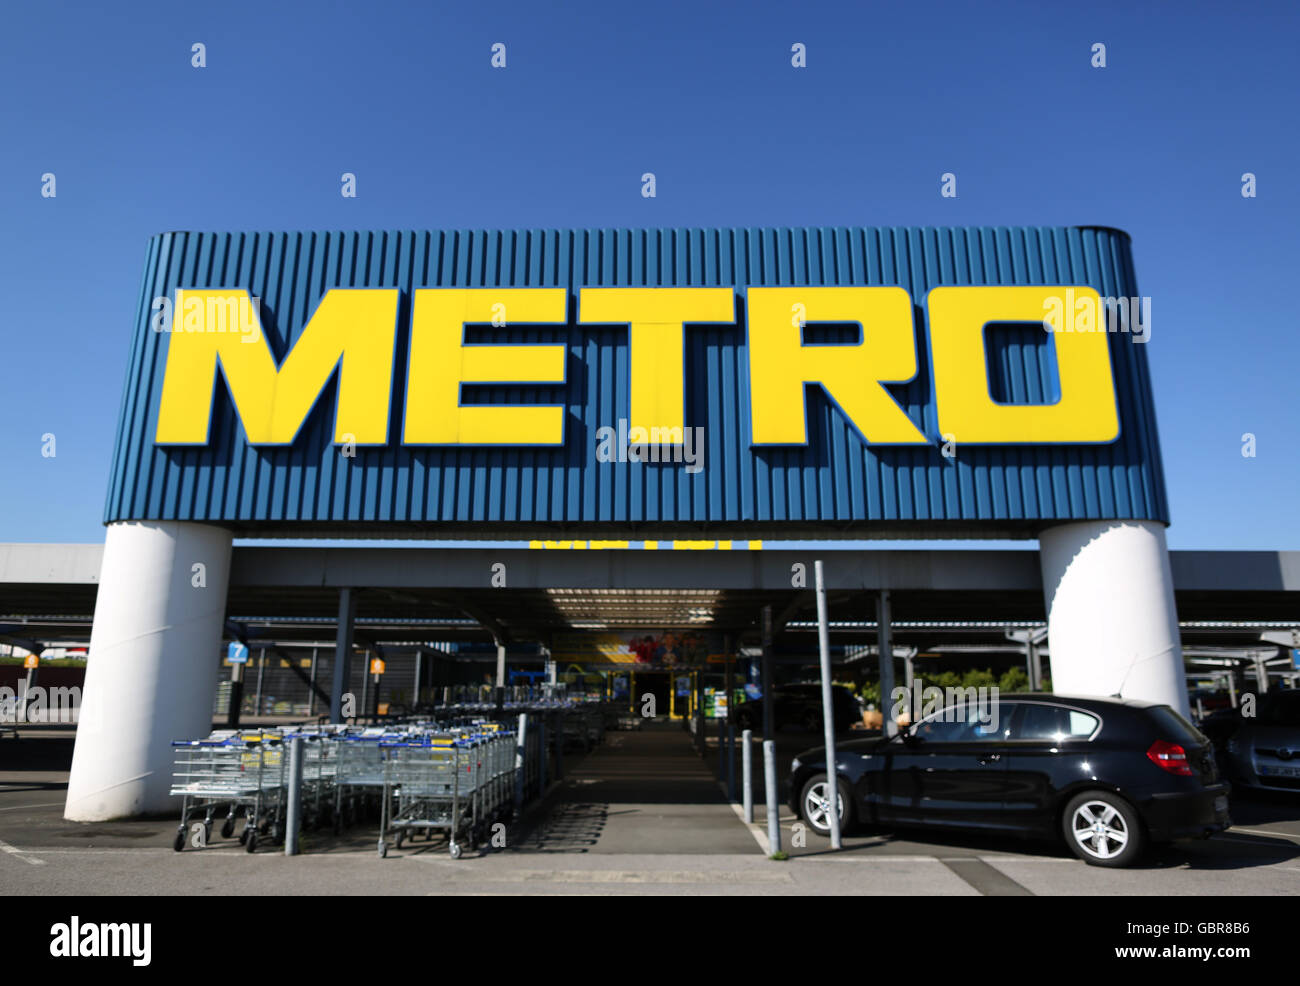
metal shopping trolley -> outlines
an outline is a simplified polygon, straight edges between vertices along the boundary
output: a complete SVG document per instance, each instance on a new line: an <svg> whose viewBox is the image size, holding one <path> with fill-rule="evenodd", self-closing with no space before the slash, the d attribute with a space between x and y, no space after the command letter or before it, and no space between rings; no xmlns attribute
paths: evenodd
<svg viewBox="0 0 1300 986"><path fill-rule="evenodd" d="M395 741L399 738L380 731L367 731L361 734L345 736L336 743L334 773L334 799L333 826L335 834L352 825L373 806L375 800L382 797L385 781L383 753L381 743Z"/></svg>
<svg viewBox="0 0 1300 986"><path fill-rule="evenodd" d="M420 831L430 838L435 831L445 831L450 854L454 859L461 857L465 839L473 849L476 800L481 773L479 766L479 740L451 735L432 735L406 741L386 742L381 745L385 777L378 851L380 858L386 857L390 838L398 849L407 837Z"/></svg>
<svg viewBox="0 0 1300 986"><path fill-rule="evenodd" d="M220 834L227 839L232 835L238 813L242 810L247 818L239 839L249 853L256 851L260 833L277 841L283 840L283 813L285 786L285 767L282 745L277 734L220 733L203 740L173 742L174 756L173 780L170 794L182 798L181 817L173 847L178 852L183 850L187 841L191 819L203 816L203 846L210 840L216 813L221 807L227 810Z"/></svg>
<svg viewBox="0 0 1300 986"><path fill-rule="evenodd" d="M286 745L285 756L288 756L288 745L291 738L298 737L302 739L302 793L303 827L310 830L324 825L334 818L337 801L337 777L340 743L344 730L333 727L295 727L283 728L283 739Z"/></svg>

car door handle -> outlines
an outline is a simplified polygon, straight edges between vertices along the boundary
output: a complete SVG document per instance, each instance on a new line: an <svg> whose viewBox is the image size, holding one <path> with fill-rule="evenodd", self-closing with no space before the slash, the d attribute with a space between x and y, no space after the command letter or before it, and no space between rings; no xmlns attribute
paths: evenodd
<svg viewBox="0 0 1300 986"><path fill-rule="evenodd" d="M991 763L999 762L1001 759L1001 753L994 753L977 756L977 762L982 765L987 765Z"/></svg>

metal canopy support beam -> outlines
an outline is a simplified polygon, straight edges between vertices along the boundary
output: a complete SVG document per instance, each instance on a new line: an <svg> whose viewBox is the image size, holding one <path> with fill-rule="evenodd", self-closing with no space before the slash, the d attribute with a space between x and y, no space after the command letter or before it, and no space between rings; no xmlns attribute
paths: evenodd
<svg viewBox="0 0 1300 986"><path fill-rule="evenodd" d="M805 592L795 592L788 603L774 621L774 629L781 630L795 617L805 604Z"/></svg>
<svg viewBox="0 0 1300 986"><path fill-rule="evenodd" d="M379 715L380 698L382 679L380 674L372 672L372 663L368 660L366 671L372 676L373 692L369 714L375 717ZM376 642L373 646L374 655L382 662L384 658L384 649Z"/></svg>
<svg viewBox="0 0 1300 986"><path fill-rule="evenodd" d="M420 695L422 684L423 664L422 660L423 656L423 649L417 647L415 654L413 682L413 696L410 709L415 710L420 704Z"/></svg>
<svg viewBox="0 0 1300 986"><path fill-rule="evenodd" d="M291 673L307 686L312 696L312 703L318 696L322 702L328 702L329 696L315 683L315 670L316 648L312 649L311 672L304 671L293 654L286 648L279 646L273 645L268 648L273 655L285 661Z"/></svg>
<svg viewBox="0 0 1300 986"><path fill-rule="evenodd" d="M392 564L392 548L329 547L322 548L248 546L235 548L231 587L326 586L362 585L375 589L445 590L441 598L454 605L458 593L486 589L483 576L493 564L504 563L510 572L509 589L596 588L692 589L702 587L790 593L792 565L811 565L807 551L777 550L725 550L692 552L691 564L684 564L682 551L647 551L639 549L557 550L453 548L403 548L401 565ZM835 551L835 563L826 571L828 592L892 589L925 590L1014 590L1041 594L1041 572L1033 550L927 550ZM1300 552L1280 554L1296 556L1294 583L1279 574L1279 553L1265 553L1271 578L1253 570L1266 568L1253 558L1241 581L1253 588L1300 590ZM1194 579L1186 588L1199 588L1207 580ZM1224 580L1215 578L1206 588L1224 586ZM812 602L805 592L802 605Z"/></svg>
<svg viewBox="0 0 1300 986"><path fill-rule="evenodd" d="M774 738L772 691L773 624L772 607L767 604L762 611L761 668L760 676L761 682L763 721L763 741Z"/></svg>
<svg viewBox="0 0 1300 986"><path fill-rule="evenodd" d="M495 703L497 712L499 713L503 710L506 679L506 645L500 637L494 637L497 658L496 671Z"/></svg>
<svg viewBox="0 0 1300 986"><path fill-rule="evenodd" d="M308 712L309 716L315 716L315 704L317 695L324 696L317 682L318 656L319 648L313 646L310 667L310 679Z"/></svg>
<svg viewBox="0 0 1300 986"><path fill-rule="evenodd" d="M511 635L507 629L497 620L484 610L455 593L451 593L446 597L450 603L477 622L489 632L498 643L511 641Z"/></svg>
<svg viewBox="0 0 1300 986"><path fill-rule="evenodd" d="M263 714L262 702L263 686L266 658L266 647L261 647L258 651L258 667L254 708L254 714L259 715Z"/></svg>
<svg viewBox="0 0 1300 986"><path fill-rule="evenodd" d="M231 672L229 698L227 710L227 728L238 729L242 710L245 662L231 664ZM243 624L227 618L224 622L225 632L247 648L248 644L247 628Z"/></svg>
<svg viewBox="0 0 1300 986"><path fill-rule="evenodd" d="M732 710L734 644L732 636L727 634L724 639L724 691L727 714L725 721L719 720L726 733L720 733L720 739L725 735L722 754L725 759L725 767L729 801L736 802L736 776L734 719L731 715ZM715 697L715 711L718 704Z"/></svg>
<svg viewBox="0 0 1300 986"><path fill-rule="evenodd" d="M1020 630L1006 629L1005 634L1008 639L1023 643L1026 662L1026 672L1028 680L1028 690L1032 692L1042 691L1042 671L1040 645L1047 641L1048 635L1047 626L1042 626L1034 629Z"/></svg>
<svg viewBox="0 0 1300 986"><path fill-rule="evenodd" d="M0 633L0 643L15 645L38 655L42 653L44 646L41 642L33 638L5 633Z"/></svg>
<svg viewBox="0 0 1300 986"><path fill-rule="evenodd" d="M1257 690L1258 694L1263 694L1267 692L1269 687L1267 664L1265 659L1261 654L1254 657L1254 665Z"/></svg>
<svg viewBox="0 0 1300 986"><path fill-rule="evenodd" d="M894 671L891 624L890 591L886 589L879 592L876 598L876 619L878 626L878 642L880 697L882 716L882 732L887 738L897 734L897 724L892 714L894 683Z"/></svg>
<svg viewBox="0 0 1300 986"><path fill-rule="evenodd" d="M779 822L779 803L775 770L775 751L772 690L772 657L773 643L772 606L766 605L762 613L762 637L761 666L764 731L764 772L769 853L773 855L781 851L781 842Z"/></svg>
<svg viewBox="0 0 1300 986"><path fill-rule="evenodd" d="M347 587L340 589L335 657L333 664L333 684L330 700L330 716L332 722L343 722L343 696L350 683L351 657L356 606L355 590Z"/></svg>

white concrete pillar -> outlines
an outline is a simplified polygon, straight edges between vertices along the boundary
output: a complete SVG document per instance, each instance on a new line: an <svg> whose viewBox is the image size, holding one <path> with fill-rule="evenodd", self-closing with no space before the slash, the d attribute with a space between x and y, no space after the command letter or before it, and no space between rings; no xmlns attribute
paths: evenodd
<svg viewBox="0 0 1300 986"><path fill-rule="evenodd" d="M210 732L232 549L232 533L219 527L185 522L119 522L108 526L64 817L77 821L100 821L180 808L168 795L172 764L171 740L203 737Z"/></svg>
<svg viewBox="0 0 1300 986"><path fill-rule="evenodd" d="M1040 561L1047 607L1052 689L1057 695L1115 696L1164 703L1188 716L1189 705L1164 525L1143 520L1077 522L1053 527L1040 533Z"/></svg>

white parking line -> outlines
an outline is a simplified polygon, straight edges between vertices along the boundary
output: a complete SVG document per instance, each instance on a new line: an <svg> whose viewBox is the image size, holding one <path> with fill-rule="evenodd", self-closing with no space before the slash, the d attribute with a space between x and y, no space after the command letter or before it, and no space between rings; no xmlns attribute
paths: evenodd
<svg viewBox="0 0 1300 986"><path fill-rule="evenodd" d="M133 855L148 854L172 854L174 850L144 847L132 849L102 849L92 848L70 849L40 849L41 855L84 855L107 854L129 854ZM13 850L19 853L32 852L25 850Z"/></svg>
<svg viewBox="0 0 1300 986"><path fill-rule="evenodd" d="M830 863L875 864L902 863L942 863L941 859L932 855L900 855L859 856L849 855L825 855L799 856L794 858L801 864ZM960 857L965 861L975 857Z"/></svg>
<svg viewBox="0 0 1300 986"><path fill-rule="evenodd" d="M48 803L29 805L24 805L12 806L0 808L0 811L6 811L30 809L57 806L62 806L64 802Z"/></svg>
<svg viewBox="0 0 1300 986"><path fill-rule="evenodd" d="M1 840L0 841L0 850L7 854L14 855L33 865L44 865L45 861L30 855L23 851Z"/></svg>
<svg viewBox="0 0 1300 986"><path fill-rule="evenodd" d="M1073 864L1074 860L1007 855L990 855L952 856L943 857L934 855L908 854L879 854L875 855L848 855L802 856L795 858L803 864L818 863L886 864L891 863L941 863L981 861L989 864L1006 863L1057 863L1067 865Z"/></svg>
<svg viewBox="0 0 1300 986"><path fill-rule="evenodd" d="M757 823L749 823L745 822L743 809L741 805L731 801L730 805L740 822L748 828L758 844L764 855L770 855L769 843L766 834Z"/></svg>

